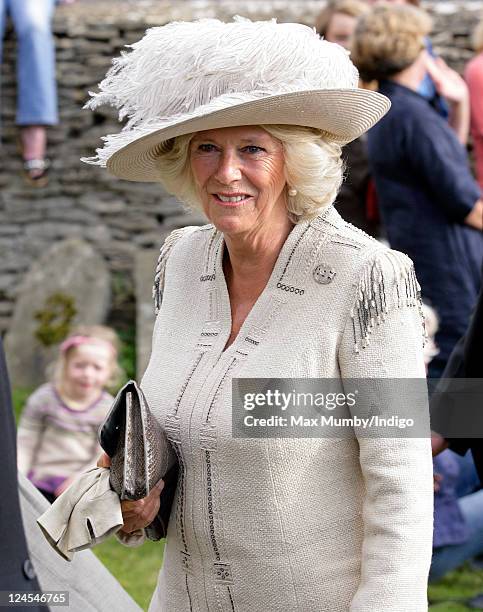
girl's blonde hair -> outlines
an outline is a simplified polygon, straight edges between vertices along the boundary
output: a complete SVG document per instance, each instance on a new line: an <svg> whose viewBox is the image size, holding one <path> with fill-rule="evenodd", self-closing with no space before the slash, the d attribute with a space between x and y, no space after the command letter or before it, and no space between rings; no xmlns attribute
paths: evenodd
<svg viewBox="0 0 483 612"><path fill-rule="evenodd" d="M285 166L287 212L293 223L312 219L322 212L334 201L342 181L343 167L341 156L341 145L333 141L317 129L302 126L280 125L259 125L263 129L281 142L284 154ZM191 133L174 138L163 143L157 164L161 181L167 190L191 208L202 209L190 164L190 143L195 134ZM288 195L288 187L297 190L297 194L293 196Z"/></svg>
<svg viewBox="0 0 483 612"><path fill-rule="evenodd" d="M120 347L120 342L116 333L113 329L106 326L98 325L86 326L88 325L82 325L74 328L64 341L67 347L65 350L59 350L59 354L57 360L49 367L48 371L50 380L55 383L60 383L64 376L67 362L77 349L78 345L67 346L70 338L79 337L91 338L105 342L112 346L111 375L106 386L109 388L115 387L120 384L124 373L118 362L118 358Z"/></svg>

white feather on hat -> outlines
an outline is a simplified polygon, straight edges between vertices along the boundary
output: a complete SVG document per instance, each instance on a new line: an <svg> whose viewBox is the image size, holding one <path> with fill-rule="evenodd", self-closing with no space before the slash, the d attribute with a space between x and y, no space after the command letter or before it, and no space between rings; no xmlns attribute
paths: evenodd
<svg viewBox="0 0 483 612"><path fill-rule="evenodd" d="M175 136L202 130L239 125L290 124L314 127L330 134L333 139L343 143L354 139L374 124L389 109L389 101L383 95L357 88L358 72L349 59L347 51L338 45L321 40L315 30L300 24L277 24L275 20L254 22L237 16L233 22L226 23L213 19L204 19L193 22L177 22L149 29L140 41L130 46L133 50L112 61L113 65L86 106L92 109L104 104L109 104L119 109L119 119L128 119L121 133L104 136L104 147L96 150L97 156L82 161L108 167L114 175L131 180L157 181L156 160L160 143Z"/></svg>

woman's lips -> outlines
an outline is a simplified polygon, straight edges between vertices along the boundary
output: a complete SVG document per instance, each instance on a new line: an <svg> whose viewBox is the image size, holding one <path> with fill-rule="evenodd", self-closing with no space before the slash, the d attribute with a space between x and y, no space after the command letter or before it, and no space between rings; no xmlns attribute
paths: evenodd
<svg viewBox="0 0 483 612"><path fill-rule="evenodd" d="M237 201L224 201L216 194L211 194L215 202L219 205L226 207L236 207L245 204L254 197L247 194L227 194L226 197L234 197L238 195L243 195L245 198ZM224 195L226 194L221 194Z"/></svg>

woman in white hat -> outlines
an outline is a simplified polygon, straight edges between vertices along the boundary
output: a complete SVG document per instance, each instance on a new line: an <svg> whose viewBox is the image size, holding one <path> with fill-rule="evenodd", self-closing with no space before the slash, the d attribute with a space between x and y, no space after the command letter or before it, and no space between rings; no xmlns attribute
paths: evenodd
<svg viewBox="0 0 483 612"><path fill-rule="evenodd" d="M89 105L114 104L128 121L120 134L108 136L94 161L122 179L158 182L187 205L204 210L210 224L173 231L161 249L154 290L157 313L151 359L141 384L147 400L169 437L179 462L180 475L168 531L163 565L150 610L170 612L236 611L421 612L427 609L426 586L431 554L432 524L432 470L429 438L364 436L251 438L232 436L232 380L242 378L424 378L423 337L418 286L408 257L391 251L344 221L332 206L342 178L341 145L361 135L388 110L388 100L375 92L357 89L358 75L344 48L321 40L313 30L302 25L238 20L228 24L210 20L154 28L117 61ZM124 540L137 542L158 511L157 491L141 502L123 502Z"/></svg>

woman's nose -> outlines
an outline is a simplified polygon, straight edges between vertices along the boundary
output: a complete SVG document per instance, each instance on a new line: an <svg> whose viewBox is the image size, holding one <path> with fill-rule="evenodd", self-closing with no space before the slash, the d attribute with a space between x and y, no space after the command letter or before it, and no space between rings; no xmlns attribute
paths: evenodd
<svg viewBox="0 0 483 612"><path fill-rule="evenodd" d="M214 178L221 184L228 185L236 181L240 180L242 175L240 167L241 163L236 152L231 150L226 150L219 156L219 163L216 169Z"/></svg>

